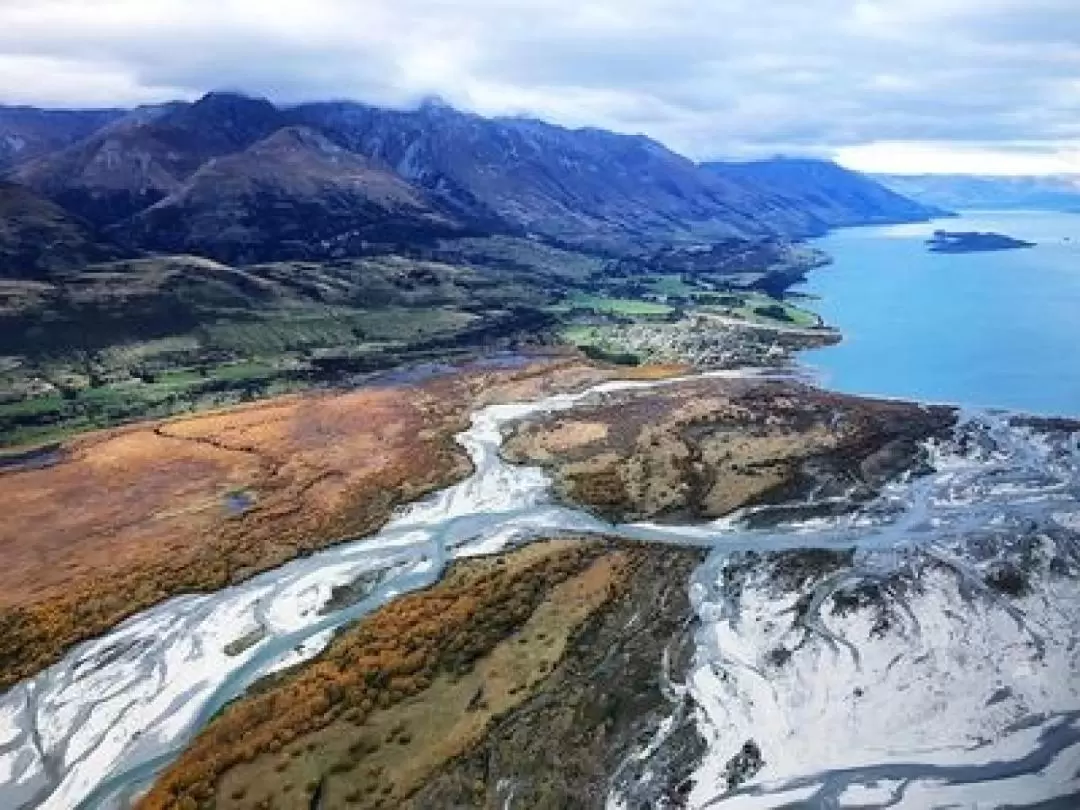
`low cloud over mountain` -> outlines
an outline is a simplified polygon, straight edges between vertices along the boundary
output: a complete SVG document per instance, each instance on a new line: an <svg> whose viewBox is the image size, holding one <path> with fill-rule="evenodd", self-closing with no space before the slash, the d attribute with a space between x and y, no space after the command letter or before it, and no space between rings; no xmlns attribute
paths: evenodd
<svg viewBox="0 0 1080 810"><path fill-rule="evenodd" d="M859 168L880 169L914 143L963 144L988 156L1022 148L1053 160L1054 170L1077 157L1080 140L1080 17L1072 0L836 0L764 3L747 0L608 0L584 5L566 0L515 3L469 0L450 4L421 0L316 0L298 5L236 0L104 0L91 4L62 0L43 0L0 7L0 101L53 105L124 105L196 97L206 87L231 87L289 102L341 96L392 105L410 105L426 94L439 94L457 106L487 114L527 112L570 125L587 124L650 135L695 158L791 153L827 154L888 141L895 145Z"/></svg>

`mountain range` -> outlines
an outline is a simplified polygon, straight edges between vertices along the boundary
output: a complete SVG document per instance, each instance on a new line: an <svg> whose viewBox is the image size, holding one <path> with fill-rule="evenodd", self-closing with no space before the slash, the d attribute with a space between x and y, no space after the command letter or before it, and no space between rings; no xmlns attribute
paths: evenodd
<svg viewBox="0 0 1080 810"><path fill-rule="evenodd" d="M722 177L740 178L762 190L792 201L799 209L813 215L818 228L828 228L925 220L928 214L935 216L946 215L948 206L916 200L829 161L800 158L775 158L747 163L706 163L701 167Z"/></svg>
<svg viewBox="0 0 1080 810"><path fill-rule="evenodd" d="M664 244L738 237L806 237L843 225L922 220L940 212L884 188L874 180L823 161L795 160L698 164L645 137L589 128L572 130L529 118L484 118L432 100L413 110L391 110L353 102L326 102L279 108L267 100L215 91L194 102L177 102L128 110L43 110L0 106L0 170L8 182L38 196L49 223L67 217L86 243L134 254L147 252L192 253L236 264L277 259L327 259L356 254L376 245L418 244L452 235L500 234L532 237L557 244L623 256ZM36 259L47 266L77 260L82 248L65 238L55 243L60 259ZM25 248L12 246L6 254L23 255Z"/></svg>
<svg viewBox="0 0 1080 810"><path fill-rule="evenodd" d="M885 186L924 205L938 206L952 210L1046 210L1070 212L1080 212L1080 175L1020 176L980 176L949 174L934 175L874 175L875 179Z"/></svg>

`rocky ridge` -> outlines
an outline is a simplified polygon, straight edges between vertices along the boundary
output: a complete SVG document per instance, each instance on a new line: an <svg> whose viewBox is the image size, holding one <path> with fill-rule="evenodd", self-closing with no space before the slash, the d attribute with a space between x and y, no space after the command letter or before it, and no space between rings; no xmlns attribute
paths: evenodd
<svg viewBox="0 0 1080 810"><path fill-rule="evenodd" d="M99 127L83 134L94 118L79 115L54 139L11 158L10 178L46 196L101 229L115 226L114 235L135 249L172 249L177 240L170 227L160 244L154 239L157 214L147 210L178 194L183 212L227 231L240 219L245 227L287 228L273 219L284 216L294 228L309 220L310 188L279 151L249 148L281 130L296 126L326 138L358 159L371 161L370 170L391 173L445 223L454 222L475 232L529 235L585 248L626 255L655 249L671 242L705 242L726 237L813 236L832 226L881 220L923 220L936 213L859 179L859 194L833 193L810 172L761 177L736 166L699 166L649 138L590 128L572 130L529 118L485 118L431 102L412 110L390 110L351 102L313 103L288 108L233 93L211 93L193 103L175 103L122 114L101 114ZM186 186L210 161L240 155L228 170L246 175L248 183L267 183L267 195L230 196L236 186L226 182L223 199L204 199L209 180L201 182L201 195ZM379 206L351 206L351 229L338 222L340 233L368 230L386 216ZM208 257L228 261L228 247L197 235L214 229L197 228L187 234L186 247ZM0 109L0 137L19 138L17 126L29 114ZM324 213L340 208L341 187L327 182L317 196ZM431 223L423 216L405 222L412 238L432 237ZM308 163L316 177L321 158L311 153ZM41 115L38 128L56 120L58 116ZM367 239L387 239L396 235L374 232ZM316 246L328 237L321 232L308 246Z"/></svg>

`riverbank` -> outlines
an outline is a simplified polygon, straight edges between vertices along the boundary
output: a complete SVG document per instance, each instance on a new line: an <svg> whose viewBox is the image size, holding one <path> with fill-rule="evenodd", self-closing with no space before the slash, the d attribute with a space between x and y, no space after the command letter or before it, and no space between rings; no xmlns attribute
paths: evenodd
<svg viewBox="0 0 1080 810"><path fill-rule="evenodd" d="M600 807L615 787L625 791L631 806L645 806L644 799L674 800L691 788L689 776L705 754L688 704L665 683L683 683L690 659L686 638L693 626L686 584L703 551L623 542L603 546L612 559L636 559L625 576L597 580L594 607L577 612L579 624L527 633L508 620L471 612L456 625L457 607L443 598L472 570L510 572L549 545L526 545L522 550L463 564L431 589L390 602L341 634L321 657L254 690L198 735L183 757L158 782L145 807L178 807L189 798L199 806L304 807L317 796L321 807L496 806L512 798L530 807L569 801ZM919 441L947 429L952 413L830 395L802 386L729 376L639 386L612 384L591 395L520 411L537 415L511 441L511 453L520 453L524 435L547 452L574 456L569 436L593 435L601 413L612 419L605 435L635 436L649 424L657 429L637 449L592 447L603 457L625 455L628 464L658 469L675 454L668 442L651 440L665 432L682 435L689 429L703 446L734 433L743 438L718 453L705 453L696 463L718 491L744 491L741 502L716 503L709 507L724 515L746 503L790 497L777 491L809 467L819 467L813 489L845 490L852 470L863 470L868 493L917 457ZM505 648L515 664L476 664L482 671L526 668L539 657L542 664L515 689L478 682L468 667L444 682L442 659L478 645L483 662ZM383 673L395 658L390 647L373 637L371 628L408 626L430 642L410 642L409 631L397 629L393 645L424 654L409 671ZM761 471L763 486L747 491L745 473L784 444L790 450L775 462L791 474L778 483ZM605 528L571 509L542 511L541 526ZM424 604L441 606L435 638L425 629ZM517 595L538 597L549 585L506 584ZM486 603L485 588L473 583L464 597L469 605ZM579 602L553 590L547 601L565 611ZM683 488L657 474L656 487ZM650 516L664 513L645 497ZM654 740L646 758L641 751L644 740ZM618 511L606 515L618 519L637 516ZM517 424L508 412L497 424ZM599 637L591 628L597 621L606 629ZM655 768L657 756L666 758L662 772ZM672 635L685 641L667 650ZM348 712L358 724L339 719ZM534 501L520 492L518 503Z"/></svg>
<svg viewBox="0 0 1080 810"><path fill-rule="evenodd" d="M476 408L492 402L535 399L558 391L573 391L604 380L661 377L687 369L686 361L703 358L684 349L659 354L644 366L606 366L575 355L520 357L520 362L471 364L429 370L416 378L404 372L355 390L287 396L217 411L84 434L39 452L16 454L0 471L0 497L18 506L0 531L0 691L56 661L71 645L96 636L134 614L178 594L214 591L346 539L371 534L400 506L462 478L468 471L467 459L453 440ZM697 329L695 339L728 352L735 346L746 363L765 367L776 360L778 340L790 350L819 343L816 330L795 330L785 339L768 325L746 325L719 330Z"/></svg>
<svg viewBox="0 0 1080 810"><path fill-rule="evenodd" d="M611 377L614 372L570 359L555 359L502 369L477 366L457 374L438 374L415 384L381 385L343 393L288 397L218 412L84 435L52 450L49 463L0 470L0 499L13 506L0 531L0 691L56 661L70 645L99 634L137 612L177 594L217 590L347 538L367 535L385 523L395 508L467 475L469 460L453 440L475 408L493 401L527 399L561 390L573 390Z"/></svg>
<svg viewBox="0 0 1080 810"><path fill-rule="evenodd" d="M267 675L313 657L329 642L335 630L402 595L436 583L451 559L494 552L516 539L540 536L547 530L601 532L604 525L585 515L549 504L547 479L538 470L508 466L497 456L504 426L534 411L567 408L598 392L663 385L673 369L640 369L640 381L605 382L578 394L555 393L520 404L516 401L560 386L534 369L517 369L511 381L497 392L513 401L473 411L469 427L455 438L472 463L471 476L400 511L378 532L301 557L241 583L205 594L174 597L140 612L99 638L78 645L48 670L0 694L0 771L13 775L0 789L0 800L14 807L121 806L148 786L151 779L224 706ZM614 370L570 365L581 374L611 376Z"/></svg>
<svg viewBox="0 0 1080 810"><path fill-rule="evenodd" d="M933 473L896 486L850 521L799 524L801 551L771 552L740 547L714 555L694 576L692 599L701 624L688 689L699 709L698 729L709 742L686 802L693 808L834 807L1074 807L1080 798L1080 783L1075 766L1080 756L1080 537L1080 462L1074 425L1025 425L1025 421L980 413L961 422L954 435L934 448ZM730 765L750 740L758 755L751 770L733 782Z"/></svg>
<svg viewBox="0 0 1080 810"><path fill-rule="evenodd" d="M1066 765L1080 750L1080 696L1076 582L1080 574L1080 477L1073 422L983 417L957 424L950 410L836 395L789 382L705 377L643 388L617 387L512 421L506 456L550 468L561 496L613 521L661 521L608 526L623 535L664 536L664 546L597 539L548 542L460 564L438 586L389 604L343 632L324 655L246 696L201 734L152 791L144 807L172 807L192 795L198 807L519 807L772 806L775 802L893 803L905 783L917 806L1003 794L1020 806L1080 792ZM373 630L407 624L428 640L422 605L432 601L456 616L444 589L491 570L507 572L515 598L534 599L515 623L471 613L461 628L440 615L433 657L479 648L475 664L448 675L436 666L384 699L378 674L389 659L350 653L366 642L385 652ZM300 694L341 706L302 714L316 726L229 764L230 740L249 743L284 721L264 701L303 706ZM535 555L573 561L565 581L513 579ZM363 687L359 712L333 672ZM700 522L735 511L741 518L728 524ZM395 628L393 645L415 646ZM467 603L487 599L474 583ZM701 544L716 546L703 566ZM559 589L575 581L574 599Z"/></svg>
<svg viewBox="0 0 1080 810"><path fill-rule="evenodd" d="M216 719L138 805L153 810L211 803L217 808L406 807L497 806L508 801L532 807L601 804L613 779L631 779L635 768L620 768L644 737L656 736L674 708L683 708L656 677L654 666L666 653L672 657L671 678L683 680L689 663L686 581L704 553L596 539L538 541L513 552L456 563L431 589L393 601L342 634L317 661L267 683ZM680 772L674 769L651 785L657 799L676 791ZM684 714L685 745L701 749L688 717Z"/></svg>

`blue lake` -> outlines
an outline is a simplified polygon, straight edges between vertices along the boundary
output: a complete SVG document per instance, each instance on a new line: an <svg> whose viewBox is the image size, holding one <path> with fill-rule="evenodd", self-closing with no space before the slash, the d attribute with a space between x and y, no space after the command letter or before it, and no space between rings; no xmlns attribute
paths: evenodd
<svg viewBox="0 0 1080 810"><path fill-rule="evenodd" d="M821 384L841 391L1060 415L1080 415L1080 215L1033 212L977 212L928 224L842 229L815 242L832 256L835 264L815 271L797 291L821 297L810 306L843 332L841 345L804 354L805 363L820 372ZM962 254L929 253L924 241L935 229L993 231L1038 243L1031 249Z"/></svg>

